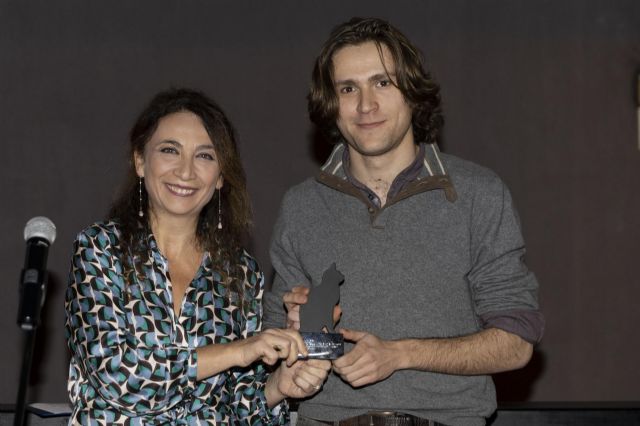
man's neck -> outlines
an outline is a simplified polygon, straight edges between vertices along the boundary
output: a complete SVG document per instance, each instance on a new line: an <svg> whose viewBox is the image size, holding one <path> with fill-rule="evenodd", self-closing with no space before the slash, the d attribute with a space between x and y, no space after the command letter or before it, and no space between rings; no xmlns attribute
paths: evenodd
<svg viewBox="0 0 640 426"><path fill-rule="evenodd" d="M349 151L349 169L353 177L373 191L380 199L383 206L386 202L387 194L395 178L414 161L419 148L416 144L412 143L405 146L399 146L395 149L383 155L371 156L364 156L354 150L351 146L346 146Z"/></svg>

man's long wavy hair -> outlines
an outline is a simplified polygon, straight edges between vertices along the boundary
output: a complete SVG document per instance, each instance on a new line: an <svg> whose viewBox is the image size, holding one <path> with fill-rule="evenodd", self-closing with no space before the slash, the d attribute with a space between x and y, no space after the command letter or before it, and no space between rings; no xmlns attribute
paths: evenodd
<svg viewBox="0 0 640 426"><path fill-rule="evenodd" d="M310 118L335 144L344 140L336 125L338 115L339 101L335 90L333 57L337 51L344 47L371 42L376 43L382 61L382 46L387 46L395 65L395 78L390 79L401 92L412 109L412 124L415 142L438 142L443 124L440 95L440 87L424 69L420 52L403 34L384 20L375 18L354 18L335 27L316 60L313 70L311 88L307 98Z"/></svg>
<svg viewBox="0 0 640 426"><path fill-rule="evenodd" d="M158 93L140 114L130 132L130 160L125 183L119 196L110 208L108 218L117 222L121 231L120 249L127 272L142 273L141 265L149 260L148 236L150 232L148 195L142 184L142 205L140 205L139 180L135 168L135 155L143 156L145 147L156 130L161 119L170 114L180 112L191 112L199 117L213 144L224 182L221 190L216 190L211 200L205 205L200 213L195 235L198 248L210 253L216 270L220 271L232 290L242 298L242 282L245 274L236 267L243 250L242 242L251 224L250 202L246 188L246 178L237 147L234 128L220 107L203 93L191 89L179 88ZM218 229L218 204L220 200L223 229ZM145 215L140 218L138 213L141 208Z"/></svg>

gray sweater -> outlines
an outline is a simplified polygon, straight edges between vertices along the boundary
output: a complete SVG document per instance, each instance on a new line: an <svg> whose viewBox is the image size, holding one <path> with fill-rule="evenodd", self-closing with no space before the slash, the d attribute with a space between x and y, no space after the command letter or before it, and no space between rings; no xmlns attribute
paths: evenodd
<svg viewBox="0 0 640 426"><path fill-rule="evenodd" d="M362 193L347 181L341 162L343 146L339 144L319 176L290 189L285 196L272 241L271 256L276 275L271 292L265 295L265 327L283 327L286 318L282 303L282 294L296 285L318 285L323 271L334 262L345 277L340 300L343 313L339 326L371 333L383 339L422 338L442 338L472 334L488 326L497 326L521 335L531 341L539 340L542 330L542 318L538 311L536 280L523 263L524 244L509 192L499 178L491 171L455 157L438 153L436 146L426 146L423 172L418 179L408 184L381 209L372 208ZM494 387L490 376L460 376L406 370L396 372L384 381L355 389L332 374L321 392L300 404L299 414L318 419L337 421L372 410L395 410L453 425L482 425L496 407Z"/></svg>

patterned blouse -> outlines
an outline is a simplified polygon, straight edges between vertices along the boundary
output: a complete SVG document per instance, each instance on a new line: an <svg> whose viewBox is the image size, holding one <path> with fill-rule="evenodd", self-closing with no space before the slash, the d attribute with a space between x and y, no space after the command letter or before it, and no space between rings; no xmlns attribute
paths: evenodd
<svg viewBox="0 0 640 426"><path fill-rule="evenodd" d="M195 348L214 343L220 344L251 336L261 329L263 277L255 260L245 252L238 262L245 274L244 293L247 308L238 308L230 297L218 271L214 270L210 255L205 253L198 271L185 293L179 316L174 313L168 263L159 250L153 235L148 235L149 259L142 267L144 280L132 274L125 278L119 251L119 230L114 222L95 224L80 233L75 242L68 288L66 292L66 334L71 354L68 389L74 407L70 424L110 425L115 424L139 425L288 424L288 411L284 403L269 410L264 393L266 373L263 364L255 363L250 367L230 369L201 381L196 380L197 355Z"/></svg>

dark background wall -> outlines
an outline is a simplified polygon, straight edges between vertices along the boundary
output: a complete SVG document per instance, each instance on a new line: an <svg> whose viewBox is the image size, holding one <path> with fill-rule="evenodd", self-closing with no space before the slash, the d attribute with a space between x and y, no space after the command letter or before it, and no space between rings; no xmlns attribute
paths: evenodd
<svg viewBox="0 0 640 426"><path fill-rule="evenodd" d="M120 182L124 168L127 132L137 113L154 93L171 85L198 87L214 96L225 108L238 130L255 212L253 250L270 277L267 243L284 190L314 173L327 150L316 138L307 118L305 97L313 59L332 26L354 15L386 17L407 34L424 52L428 66L442 85L446 123L444 150L495 169L509 185L518 205L529 250L528 263L539 277L548 330L529 367L496 377L501 400L563 401L640 400L639 327L640 281L637 270L640 253L640 155L634 99L635 74L640 68L640 1L372 1L186 1L87 2L0 1L0 108L1 168L0 273L4 289L0 302L3 348L0 352L0 403L14 403L19 374L23 337L16 324L19 275L24 255L23 226L31 216L46 215L56 223L59 235L49 255L50 285L32 373L30 401L64 402L68 355L63 330L63 298L72 240L79 230L103 216Z"/></svg>

